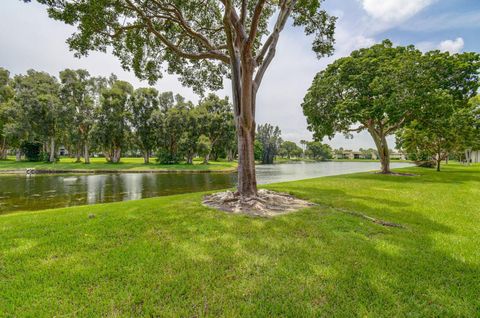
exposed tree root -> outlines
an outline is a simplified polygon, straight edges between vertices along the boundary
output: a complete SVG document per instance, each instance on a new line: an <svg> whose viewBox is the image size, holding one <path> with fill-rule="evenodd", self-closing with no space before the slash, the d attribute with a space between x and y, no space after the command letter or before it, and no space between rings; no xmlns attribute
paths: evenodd
<svg viewBox="0 0 480 318"><path fill-rule="evenodd" d="M237 194L231 191L212 194L204 197L203 204L206 206L228 212L235 213L242 213L254 216L269 217L297 211L303 208L314 206L314 204L304 200L298 199L288 194L261 189L258 193L256 197L242 198Z"/></svg>
<svg viewBox="0 0 480 318"><path fill-rule="evenodd" d="M404 176L411 177L418 176L417 174L407 173L390 172L386 173L387 172L372 172L375 174L387 175L394 176Z"/></svg>
<svg viewBox="0 0 480 318"><path fill-rule="evenodd" d="M374 218L359 212L349 210L335 207L327 205L322 205L326 208L329 208L337 211L345 213L365 219L377 224L387 227L405 228L403 225L379 219Z"/></svg>

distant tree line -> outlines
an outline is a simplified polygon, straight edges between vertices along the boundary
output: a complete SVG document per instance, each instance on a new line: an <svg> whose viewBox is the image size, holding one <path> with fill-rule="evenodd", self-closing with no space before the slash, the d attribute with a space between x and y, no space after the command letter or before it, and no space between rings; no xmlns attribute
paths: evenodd
<svg viewBox="0 0 480 318"><path fill-rule="evenodd" d="M118 163L124 154L143 156L145 164L149 162L151 157L156 155L161 163L175 163L184 160L191 164L195 155L201 155L206 163L211 159L226 158L232 161L236 154L235 126L231 104L227 98L221 98L213 94L206 96L196 105L177 94L170 92L161 93L151 87L134 89L130 83L119 80L114 74L109 77L93 77L85 70L75 70L67 69L60 72L58 79L48 73L31 70L24 74L11 77L7 70L0 68L0 159L5 159L8 153L15 153L19 161L23 157L29 160L42 160L53 162L57 159L58 150L61 145L80 162L82 157L85 163L89 163L92 153L102 154L109 162Z"/></svg>
<svg viewBox="0 0 480 318"><path fill-rule="evenodd" d="M281 137L281 132L278 126L273 126L267 123L268 124L258 125L257 130L257 137L255 143L255 159L263 164L273 164L276 158L279 157L289 159L302 159L307 158L315 160L327 160L333 158L333 153L332 149L329 145L314 141L310 142L303 140L299 143L307 147L304 149L292 141L284 141Z"/></svg>

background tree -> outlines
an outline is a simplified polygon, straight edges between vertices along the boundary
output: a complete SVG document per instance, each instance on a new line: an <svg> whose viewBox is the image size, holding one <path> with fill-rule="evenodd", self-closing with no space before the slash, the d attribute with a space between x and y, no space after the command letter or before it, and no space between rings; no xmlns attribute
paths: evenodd
<svg viewBox="0 0 480 318"><path fill-rule="evenodd" d="M235 129L233 115L231 106L227 98L222 99L214 94L210 94L207 98L203 99L198 107L202 118L202 133L210 139L210 152L205 155L205 164L209 161L212 151L216 150L218 154L220 149L225 150L225 147L232 143L231 137L232 137L231 131Z"/></svg>
<svg viewBox="0 0 480 318"><path fill-rule="evenodd" d="M465 157L465 161L468 166L471 162L471 157L472 151L480 150L480 95L471 98L469 102L469 107L473 115L472 124L466 127L465 138L461 142L461 147L463 147Z"/></svg>
<svg viewBox="0 0 480 318"><path fill-rule="evenodd" d="M311 159L318 160L327 160L332 158L333 156L333 152L330 146L317 141L312 141L314 142L307 142L306 155L308 155Z"/></svg>
<svg viewBox="0 0 480 318"><path fill-rule="evenodd" d="M30 141L36 140L42 142L45 150L48 149L48 161L54 163L56 154L56 141L64 131L67 122L66 117L68 113L67 107L61 104L59 97L59 84L56 78L44 72L38 72L33 70L29 70L26 75L18 75L14 77L15 100L16 106L22 109L21 113L29 126L29 135L25 136Z"/></svg>
<svg viewBox="0 0 480 318"><path fill-rule="evenodd" d="M192 140L188 139L184 139L183 141L192 141L196 144L198 136L200 135L199 129L192 129L190 132L188 127L189 113L193 106L192 102L187 102L180 95L176 95L175 104L173 107L156 111L153 115L156 126L158 146L159 150L158 159L161 163L167 164L178 163L183 157L182 151L182 137L184 137L186 132L192 135L195 134L196 138Z"/></svg>
<svg viewBox="0 0 480 318"><path fill-rule="evenodd" d="M204 164L208 164L208 157L211 151L212 145L210 138L204 135L201 135L198 140L198 146L197 148L199 156L205 157L204 158Z"/></svg>
<svg viewBox="0 0 480 318"><path fill-rule="evenodd" d="M282 142L281 136L281 132L278 126L273 126L267 123L268 124L260 125L258 126L257 137L259 141L262 145L262 151L263 149L262 155L261 164L273 164L275 158Z"/></svg>
<svg viewBox="0 0 480 318"><path fill-rule="evenodd" d="M412 46L406 47L395 47L388 39L381 43L368 48L355 51L348 57L342 58L329 65L325 70L317 74L304 100L302 106L308 122L310 130L314 131L316 139L321 139L325 136L333 137L336 132L341 132L347 135L365 130L369 132L375 143L380 157L382 173L390 173L390 162L388 149L387 137L413 119L422 106L422 98L426 92L424 74L419 68L421 53Z"/></svg>
<svg viewBox="0 0 480 318"><path fill-rule="evenodd" d="M279 150L279 154L281 154L285 156L289 159L293 156L297 156L302 155L303 151L295 142L289 141L284 141L281 145Z"/></svg>
<svg viewBox="0 0 480 318"><path fill-rule="evenodd" d="M87 70L75 70L67 69L59 73L61 86L60 93L60 98L63 105L68 107L71 122L71 126L67 131L74 146L74 149L77 155L77 162L80 162L79 157L83 154L85 164L89 164L90 160L89 151L90 153L91 131L94 122L95 110L98 103L98 92L104 85L99 88L99 82L104 84L105 80L99 80L91 77Z"/></svg>
<svg viewBox="0 0 480 318"><path fill-rule="evenodd" d="M134 93L132 98L131 107L132 114L131 117L131 122L134 133L135 142L143 154L145 164L148 164L152 152L155 146L155 136L154 131L156 128L152 118L152 115L154 111L159 109L158 91L153 88L138 88Z"/></svg>
<svg viewBox="0 0 480 318"><path fill-rule="evenodd" d="M13 99L14 95L14 91L11 85L10 73L7 69L0 68L0 160L3 160L7 158L8 143L7 142L8 137L7 128L8 124L14 119L8 115L9 102Z"/></svg>
<svg viewBox="0 0 480 318"><path fill-rule="evenodd" d="M440 171L441 162L447 158L450 153L465 149L465 144L470 144L470 140L474 138L472 130L475 126L476 118L472 108L464 107L460 104L455 102L454 97L444 92L438 92L436 98L436 103L435 112L414 121L400 131L397 135L397 146L421 159L426 155L436 163L437 171Z"/></svg>
<svg viewBox="0 0 480 318"><path fill-rule="evenodd" d="M205 137L208 141L208 137L202 135L203 127L202 115L200 109L192 107L182 107L181 111L182 117L176 116L170 118L181 120L181 124L183 128L179 145L180 152L185 158L188 164L193 164L193 158L198 154L205 157L210 153L211 149L210 142L208 142L208 148L205 139ZM208 158L203 161L208 164ZM208 152L204 152L208 150Z"/></svg>
<svg viewBox="0 0 480 318"><path fill-rule="evenodd" d="M263 144L257 139L256 141L255 139L254 150L254 156L256 161L261 161L263 157Z"/></svg>
<svg viewBox="0 0 480 318"><path fill-rule="evenodd" d="M319 57L331 53L333 49L334 19L320 9L321 0L282 0L278 1L254 0L233 1L229 0L207 1L200 0L162 1L121 0L115 1L77 0L37 0L49 6L48 13L53 18L77 26L78 31L68 41L70 47L80 55L86 55L91 50L105 51L108 46L113 46L113 53L119 58L126 69L132 69L139 78L153 81L162 76L162 68L165 64L169 72L178 74L182 83L193 87L199 93L205 88L214 89L221 88L224 76L228 73L231 78L235 120L237 129L239 162L238 175L238 191L242 200L257 196L254 158L256 96L265 73L275 55L279 36L288 20L292 16L294 26L303 26L307 34L314 36L313 49Z"/></svg>
<svg viewBox="0 0 480 318"><path fill-rule="evenodd" d="M100 107L97 112L97 120L94 132L98 144L101 148L107 160L112 163L120 163L122 149L127 146L128 138L130 133L130 129L128 123L131 115L130 108L130 100L133 93L133 86L127 82L112 79L110 87L102 91Z"/></svg>

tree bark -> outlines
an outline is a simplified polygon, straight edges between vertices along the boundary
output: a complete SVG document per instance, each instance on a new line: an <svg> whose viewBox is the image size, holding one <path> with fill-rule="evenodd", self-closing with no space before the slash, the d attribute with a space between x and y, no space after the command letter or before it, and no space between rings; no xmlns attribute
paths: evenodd
<svg viewBox="0 0 480 318"><path fill-rule="evenodd" d="M435 161L437 161L436 170L438 173L440 170L441 162L440 155L437 160Z"/></svg>
<svg viewBox="0 0 480 318"><path fill-rule="evenodd" d="M231 162L232 160L233 162L233 156L234 158L233 151L232 149L228 149L227 152L227 161Z"/></svg>
<svg viewBox="0 0 480 318"><path fill-rule="evenodd" d="M82 152L81 149L82 147L81 146L77 148L76 151L75 155L76 159L76 161L74 162L79 163L81 162L81 156Z"/></svg>
<svg viewBox="0 0 480 318"><path fill-rule="evenodd" d="M210 153L207 153L204 158L203 164L208 165L209 163Z"/></svg>
<svg viewBox="0 0 480 318"><path fill-rule="evenodd" d="M237 129L238 151L238 193L241 199L251 198L257 196L257 186L254 155L255 129L256 128L254 116L255 106L255 91L253 87L253 65L252 61L243 61L242 65L241 82L235 79L235 74L233 74L232 83L233 96L234 96L235 121Z"/></svg>
<svg viewBox="0 0 480 318"><path fill-rule="evenodd" d="M113 151L113 155L111 159L112 161L112 163L119 163L121 158L121 148L114 148Z"/></svg>
<svg viewBox="0 0 480 318"><path fill-rule="evenodd" d="M471 149L467 149L466 151L465 149L466 165L469 166L471 162L471 154L472 150Z"/></svg>
<svg viewBox="0 0 480 318"><path fill-rule="evenodd" d="M143 153L144 160L144 164L149 164L150 154L148 150L145 150Z"/></svg>
<svg viewBox="0 0 480 318"><path fill-rule="evenodd" d="M88 142L85 142L84 145L84 163L86 164L90 164L90 160L89 147Z"/></svg>
<svg viewBox="0 0 480 318"><path fill-rule="evenodd" d="M2 147L0 149L0 159L3 160L7 158L7 151L6 140L6 136L4 136L2 142Z"/></svg>
<svg viewBox="0 0 480 318"><path fill-rule="evenodd" d="M385 134L380 133L375 129L373 127L369 127L368 130L372 137L375 143L378 152L381 165L381 173L384 174L389 174L391 173L390 166L390 157L388 145Z"/></svg>
<svg viewBox="0 0 480 318"><path fill-rule="evenodd" d="M51 163L55 162L55 141L54 137L51 137L50 144L50 153L49 162Z"/></svg>

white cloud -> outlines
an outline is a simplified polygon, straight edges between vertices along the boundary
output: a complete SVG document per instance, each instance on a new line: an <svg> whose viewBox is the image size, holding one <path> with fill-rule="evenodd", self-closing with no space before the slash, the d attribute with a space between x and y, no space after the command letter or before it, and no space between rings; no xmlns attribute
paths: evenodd
<svg viewBox="0 0 480 318"><path fill-rule="evenodd" d="M446 40L441 42L439 46L439 49L442 51L447 51L451 53L458 53L462 50L464 46L464 42L463 38L459 37L457 39L453 40Z"/></svg>
<svg viewBox="0 0 480 318"><path fill-rule="evenodd" d="M416 44L416 47L423 52L425 52L433 50L439 50L445 52L447 51L451 53L458 53L462 51L464 47L464 42L463 38L459 37L454 40L447 39L438 43L439 42L434 42L428 41L420 42Z"/></svg>
<svg viewBox="0 0 480 318"><path fill-rule="evenodd" d="M397 23L402 22L410 18L435 1L436 0L361 0L364 10L371 16L376 19L386 23Z"/></svg>

